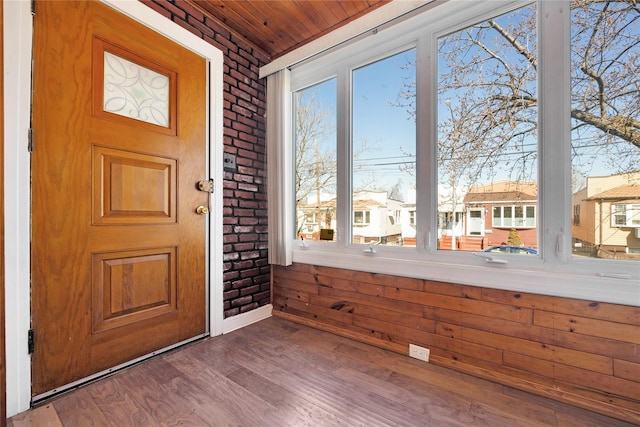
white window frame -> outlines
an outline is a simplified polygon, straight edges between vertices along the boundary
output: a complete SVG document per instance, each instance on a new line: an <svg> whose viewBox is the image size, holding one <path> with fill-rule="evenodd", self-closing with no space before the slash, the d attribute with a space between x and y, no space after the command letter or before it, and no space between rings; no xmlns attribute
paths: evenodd
<svg viewBox="0 0 640 427"><path fill-rule="evenodd" d="M640 227L640 203L611 203L611 228L627 228L629 227L636 228ZM624 216L625 220L625 224L618 224L616 218L620 216ZM625 211L618 211L618 206L623 206ZM639 221L638 225L633 223L634 220Z"/></svg>
<svg viewBox="0 0 640 427"><path fill-rule="evenodd" d="M356 227L365 227L370 225L371 223L371 211L369 210L365 210L359 209L353 211L353 226ZM362 214L362 222L356 222L356 214Z"/></svg>
<svg viewBox="0 0 640 427"><path fill-rule="evenodd" d="M489 258L462 251L437 251L437 199L437 172L435 164L437 116L437 39L442 36L530 3L521 1L447 2L362 38L314 57L294 66L291 72L291 91L296 91L333 77L337 77L337 184L338 217L335 242L309 242L303 247L297 242L291 242L294 262L427 279L516 291L640 306L640 269L637 262L571 257L572 233L570 129L570 5L568 0L546 1L536 1L538 26L539 156L537 220L539 255L526 257L493 255ZM417 101L417 152L416 247L377 246L373 254L367 245L352 244L351 155L351 74L354 69L413 47L417 49L417 91L422 95ZM380 260L371 262L372 255ZM496 258L507 263L496 263Z"/></svg>
<svg viewBox="0 0 640 427"><path fill-rule="evenodd" d="M318 218L318 213L316 212L305 212L304 215L303 225L316 225L319 223ZM311 217L311 220L309 220L309 217Z"/></svg>
<svg viewBox="0 0 640 427"><path fill-rule="evenodd" d="M536 228L536 210L537 210L535 205L529 205L519 204L517 205L503 205L493 206L492 227L497 228L506 228L525 229ZM533 218L534 222L533 225L526 225L527 215L527 208L534 208L534 214ZM505 220L504 211L505 208L511 208L511 215L510 219L512 223L510 224L504 224ZM515 216L516 208L521 208L523 215L521 218ZM500 209L500 216L498 217L495 216L495 209ZM519 219L523 221L523 225L518 225L515 221ZM500 224L496 224L496 219L500 218Z"/></svg>

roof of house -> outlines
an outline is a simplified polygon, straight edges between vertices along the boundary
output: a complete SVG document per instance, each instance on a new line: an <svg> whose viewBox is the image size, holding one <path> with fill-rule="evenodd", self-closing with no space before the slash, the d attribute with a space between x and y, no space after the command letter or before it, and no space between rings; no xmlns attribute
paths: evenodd
<svg viewBox="0 0 640 427"><path fill-rule="evenodd" d="M301 203L297 206L302 209L307 209L328 208L335 208L336 206L336 200L334 197L333 199L322 201L318 203L314 202L312 203L304 204Z"/></svg>
<svg viewBox="0 0 640 427"><path fill-rule="evenodd" d="M298 208L305 209L330 208L336 208L336 198L330 200L322 201L318 204L319 203L300 204ZM353 200L353 207L362 209L365 208L378 207L385 206L385 204L373 199L364 199L360 200Z"/></svg>
<svg viewBox="0 0 640 427"><path fill-rule="evenodd" d="M484 202L497 202L528 201L537 200L537 184L530 182L502 181L482 185L478 185L470 187L463 200L465 203Z"/></svg>
<svg viewBox="0 0 640 427"><path fill-rule="evenodd" d="M587 200L608 199L619 199L640 200L640 184L628 184L616 187L594 195L588 198Z"/></svg>
<svg viewBox="0 0 640 427"><path fill-rule="evenodd" d="M362 200L353 200L353 207L356 208L364 208L368 207L385 206L385 204L381 203L378 201L371 199L364 199Z"/></svg>

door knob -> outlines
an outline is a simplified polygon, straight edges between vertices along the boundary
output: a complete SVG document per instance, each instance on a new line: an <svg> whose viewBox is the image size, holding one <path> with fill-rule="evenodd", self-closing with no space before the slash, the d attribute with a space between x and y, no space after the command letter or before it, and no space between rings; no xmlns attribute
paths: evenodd
<svg viewBox="0 0 640 427"><path fill-rule="evenodd" d="M208 207L204 206L198 206L196 209L196 213L200 214L201 215L206 215L210 212L209 211Z"/></svg>

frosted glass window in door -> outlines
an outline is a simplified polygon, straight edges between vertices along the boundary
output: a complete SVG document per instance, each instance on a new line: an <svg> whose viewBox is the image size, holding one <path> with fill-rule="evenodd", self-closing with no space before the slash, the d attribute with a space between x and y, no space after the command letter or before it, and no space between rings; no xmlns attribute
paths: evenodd
<svg viewBox="0 0 640 427"><path fill-rule="evenodd" d="M104 111L164 127L169 127L169 94L170 82L169 77L105 51L104 56Z"/></svg>

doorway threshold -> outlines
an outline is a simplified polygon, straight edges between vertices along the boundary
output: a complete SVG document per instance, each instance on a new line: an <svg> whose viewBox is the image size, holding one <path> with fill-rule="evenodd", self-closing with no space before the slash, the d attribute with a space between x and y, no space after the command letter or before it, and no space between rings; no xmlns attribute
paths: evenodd
<svg viewBox="0 0 640 427"><path fill-rule="evenodd" d="M204 333L152 352L123 363L108 369L104 370L83 378L38 395L32 396L31 401L31 407L33 408L44 404L53 398L67 392L112 375L122 370L164 353L210 336L210 333Z"/></svg>

